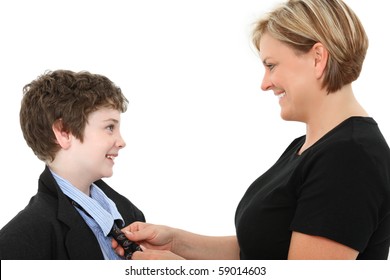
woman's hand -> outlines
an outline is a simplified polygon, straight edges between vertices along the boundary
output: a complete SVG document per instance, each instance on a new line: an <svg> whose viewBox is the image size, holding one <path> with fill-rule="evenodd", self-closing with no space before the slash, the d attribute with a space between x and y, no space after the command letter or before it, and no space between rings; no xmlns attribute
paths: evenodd
<svg viewBox="0 0 390 280"><path fill-rule="evenodd" d="M171 250L174 237L174 229L167 226L157 225L140 222L135 222L122 229L122 231L126 236L130 240L136 242L144 248L158 250Z"/></svg>
<svg viewBox="0 0 390 280"><path fill-rule="evenodd" d="M135 252L132 258L135 259L183 259L171 252L174 236L174 229L167 226L163 226L151 224L140 222L135 222L122 229L122 231L126 236L130 240L139 244L143 250L143 252ZM123 248L114 240L112 240L112 246L118 255L123 256L124 252Z"/></svg>

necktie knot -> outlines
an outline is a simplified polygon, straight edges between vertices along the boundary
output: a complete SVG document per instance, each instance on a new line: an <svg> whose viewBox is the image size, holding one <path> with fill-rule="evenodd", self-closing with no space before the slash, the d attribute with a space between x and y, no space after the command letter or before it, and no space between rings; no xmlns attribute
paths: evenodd
<svg viewBox="0 0 390 280"><path fill-rule="evenodd" d="M110 235L117 241L119 245L121 245L125 252L125 256L124 254L125 259L130 260L132 256L132 254L136 251L141 251L141 249L139 245L132 241L128 240L124 233L122 232L116 223L116 221L114 221L113 226L110 232Z"/></svg>

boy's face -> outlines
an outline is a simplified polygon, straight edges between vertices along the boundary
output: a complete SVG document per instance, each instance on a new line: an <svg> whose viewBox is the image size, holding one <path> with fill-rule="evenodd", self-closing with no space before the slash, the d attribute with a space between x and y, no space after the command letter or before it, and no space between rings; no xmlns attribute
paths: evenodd
<svg viewBox="0 0 390 280"><path fill-rule="evenodd" d="M118 110L106 108L102 108L90 114L84 132L84 138L82 143L77 139L73 142L72 149L73 162L77 165L79 173L91 180L92 182L102 178L112 176L113 171L114 160L120 150L126 145L120 133L120 113Z"/></svg>

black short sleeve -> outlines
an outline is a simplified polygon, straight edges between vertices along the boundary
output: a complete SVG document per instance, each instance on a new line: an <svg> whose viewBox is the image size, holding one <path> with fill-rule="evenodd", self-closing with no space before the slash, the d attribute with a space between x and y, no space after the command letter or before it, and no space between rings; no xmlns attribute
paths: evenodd
<svg viewBox="0 0 390 280"><path fill-rule="evenodd" d="M383 203L381 194L383 189L383 183L379 179L379 169L372 157L368 155L366 149L354 141L340 141L323 149L311 151L310 160L306 161L302 174L302 184L297 190L297 208L291 224L291 230L308 234L322 236L333 240L355 249L361 252L366 246L379 221L380 208Z"/></svg>

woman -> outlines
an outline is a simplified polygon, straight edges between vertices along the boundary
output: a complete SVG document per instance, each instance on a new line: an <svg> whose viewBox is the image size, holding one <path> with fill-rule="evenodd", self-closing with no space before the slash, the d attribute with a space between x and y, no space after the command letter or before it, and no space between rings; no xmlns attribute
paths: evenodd
<svg viewBox="0 0 390 280"><path fill-rule="evenodd" d="M281 117L286 120L306 123L306 135L295 139L271 168L251 185L238 205L235 220L237 235L228 237L207 237L173 228L142 223L135 223L124 229L128 238L139 243L144 247L144 251L135 253L132 259L176 258L197 259L388 259L390 239L390 150L377 125L355 98L351 84L359 76L368 46L368 39L361 23L353 11L342 0L290 0L274 10L257 23L253 35L253 40L266 70L261 88L273 92L279 99Z"/></svg>

